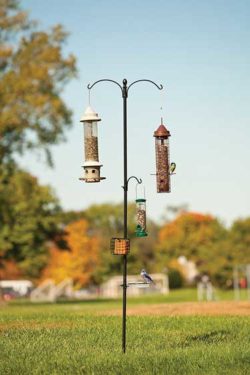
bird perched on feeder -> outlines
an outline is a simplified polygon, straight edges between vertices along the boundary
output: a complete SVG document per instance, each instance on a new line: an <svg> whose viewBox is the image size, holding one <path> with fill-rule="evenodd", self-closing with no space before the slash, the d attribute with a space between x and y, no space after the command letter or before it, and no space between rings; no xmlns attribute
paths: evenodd
<svg viewBox="0 0 250 375"><path fill-rule="evenodd" d="M141 274L140 274L145 282L149 284L149 283L153 283L154 285L154 281L152 279L144 269L142 269Z"/></svg>
<svg viewBox="0 0 250 375"><path fill-rule="evenodd" d="M172 162L169 169L171 175L172 174L173 174L176 168L176 163Z"/></svg>

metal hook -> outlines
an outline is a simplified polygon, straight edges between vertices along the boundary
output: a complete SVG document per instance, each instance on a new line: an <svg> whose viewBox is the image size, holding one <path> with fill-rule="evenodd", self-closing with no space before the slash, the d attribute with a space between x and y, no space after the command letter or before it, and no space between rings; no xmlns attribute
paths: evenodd
<svg viewBox="0 0 250 375"><path fill-rule="evenodd" d="M130 179L134 178L137 182L137 184L141 184L142 183L142 179L138 179L137 177L133 176L129 177L129 179L127 181L127 186L128 184Z"/></svg>
<svg viewBox="0 0 250 375"><path fill-rule="evenodd" d="M124 186L126 187L122 186L123 189L126 189L127 192L128 189L128 184L130 180L131 179L135 179L137 182L137 184L141 184L142 183L142 179L140 177L139 179L135 176L131 176L131 178L130 176L126 182L126 186Z"/></svg>

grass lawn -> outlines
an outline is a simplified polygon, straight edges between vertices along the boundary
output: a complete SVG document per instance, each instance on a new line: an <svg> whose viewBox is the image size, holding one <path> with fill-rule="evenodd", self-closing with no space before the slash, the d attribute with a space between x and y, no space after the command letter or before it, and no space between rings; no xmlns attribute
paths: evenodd
<svg viewBox="0 0 250 375"><path fill-rule="evenodd" d="M250 374L250 316L241 317L235 316L210 317L206 316L132 316L127 319L127 354L121 354L121 318L117 316L102 316L102 311L109 307L116 307L121 305L120 301L94 301L83 303L69 303L29 305L31 304L11 304L0 308L0 374L6 375L57 374L124 374L128 375L133 374L176 374L204 374L225 375ZM143 303L159 303L162 297L158 296L142 298ZM140 299L131 299L128 304L139 304Z"/></svg>
<svg viewBox="0 0 250 375"><path fill-rule="evenodd" d="M146 294L139 297L130 297L128 288L128 305L133 306L144 303L150 304L161 303L189 302L197 301L197 292L195 288L184 288L182 289L176 289L172 290L169 294L165 295L159 294ZM86 301L77 303L78 304L84 303L85 310L95 311L96 309L100 310L105 309L109 307L120 307L123 299L106 299L98 298L100 299ZM216 290L216 300L221 301L234 301L234 292L231 290L226 291L222 290ZM22 301L18 300L14 300L11 305L20 307L21 305L27 306L29 303L32 307L35 304L27 302L27 300ZM247 291L243 290L241 293L241 301L247 300ZM72 304L73 300L69 302L63 301L59 303L68 303ZM49 304L48 305L53 309L53 305ZM45 306L45 304L42 305Z"/></svg>

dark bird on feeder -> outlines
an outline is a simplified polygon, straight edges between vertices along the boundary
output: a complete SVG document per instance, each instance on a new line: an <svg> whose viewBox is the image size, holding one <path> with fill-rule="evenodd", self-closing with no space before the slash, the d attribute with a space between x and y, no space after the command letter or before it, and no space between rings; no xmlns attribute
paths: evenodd
<svg viewBox="0 0 250 375"><path fill-rule="evenodd" d="M152 279L147 273L144 269L142 269L141 274L141 275L143 279L146 283L153 283L154 285L154 281Z"/></svg>
<svg viewBox="0 0 250 375"><path fill-rule="evenodd" d="M176 168L176 163L172 162L170 166L170 174L173 174Z"/></svg>

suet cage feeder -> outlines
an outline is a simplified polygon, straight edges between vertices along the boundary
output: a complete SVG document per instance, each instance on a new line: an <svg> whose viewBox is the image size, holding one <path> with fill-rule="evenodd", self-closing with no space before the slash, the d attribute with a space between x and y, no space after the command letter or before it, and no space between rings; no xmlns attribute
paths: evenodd
<svg viewBox="0 0 250 375"><path fill-rule="evenodd" d="M79 179L88 183L99 182L106 177L100 177L100 170L103 165L99 162L98 145L98 130L97 123L102 120L98 116L90 106L88 106L85 112L80 121L83 123L84 131L84 149L85 161L83 165L84 171L84 177Z"/></svg>
<svg viewBox="0 0 250 375"><path fill-rule="evenodd" d="M110 242L110 249L113 255L126 255L129 253L130 249L130 241L129 239L119 238L112 238Z"/></svg>
<svg viewBox="0 0 250 375"><path fill-rule="evenodd" d="M161 124L158 128L154 133L155 141L156 165L156 170L157 192L160 193L168 193L171 191L170 178L169 167L170 169L169 160L169 138L171 135L169 131L163 124L162 119L161 118Z"/></svg>

